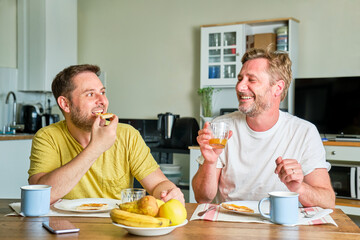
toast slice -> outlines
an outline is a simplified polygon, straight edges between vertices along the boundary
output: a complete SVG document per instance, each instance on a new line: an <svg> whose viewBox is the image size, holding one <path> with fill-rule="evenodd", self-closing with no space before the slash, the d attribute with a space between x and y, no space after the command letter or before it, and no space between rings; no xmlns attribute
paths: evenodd
<svg viewBox="0 0 360 240"><path fill-rule="evenodd" d="M112 117L113 119L114 114L110 113L98 113L96 114L101 116L100 117L106 121L105 124L105 125L109 125L111 120Z"/></svg>
<svg viewBox="0 0 360 240"><path fill-rule="evenodd" d="M82 204L75 209L77 210L106 210L108 208L108 204L102 203L89 203L85 204Z"/></svg>
<svg viewBox="0 0 360 240"><path fill-rule="evenodd" d="M245 206L239 206L234 204L230 204L222 203L221 206L226 209L229 210L231 210L239 212L254 213L254 210Z"/></svg>

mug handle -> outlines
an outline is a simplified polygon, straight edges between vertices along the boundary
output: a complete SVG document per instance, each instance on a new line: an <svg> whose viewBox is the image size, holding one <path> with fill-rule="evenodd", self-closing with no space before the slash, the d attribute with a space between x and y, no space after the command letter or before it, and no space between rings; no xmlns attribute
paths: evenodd
<svg viewBox="0 0 360 240"><path fill-rule="evenodd" d="M266 218L270 219L270 215L264 214L261 210L261 206L263 201L270 200L270 198L268 197L261 199L258 205L258 209L261 215Z"/></svg>

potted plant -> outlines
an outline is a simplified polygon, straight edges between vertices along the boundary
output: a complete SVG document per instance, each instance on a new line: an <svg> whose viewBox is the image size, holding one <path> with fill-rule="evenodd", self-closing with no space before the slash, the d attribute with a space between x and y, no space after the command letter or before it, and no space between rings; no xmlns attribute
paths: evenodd
<svg viewBox="0 0 360 240"><path fill-rule="evenodd" d="M204 88L200 88L197 92L200 97L200 99L202 107L202 114L201 118L205 121L211 121L212 117L212 101L213 93L221 90L219 89L215 89L212 87L208 87Z"/></svg>

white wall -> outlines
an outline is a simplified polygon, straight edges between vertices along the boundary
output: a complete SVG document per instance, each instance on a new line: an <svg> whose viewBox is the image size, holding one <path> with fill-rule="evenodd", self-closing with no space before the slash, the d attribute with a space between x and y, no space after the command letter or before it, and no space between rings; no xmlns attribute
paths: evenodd
<svg viewBox="0 0 360 240"><path fill-rule="evenodd" d="M155 118L157 113L168 111L185 116L199 116L199 99L196 93L200 80L200 25L272 18L291 17L299 19L300 41L298 77L342 76L360 75L360 33L357 26L360 22L360 0L354 0L271 0L151 0L78 0L78 24L79 44L78 55L79 63L97 63L106 73L107 90L110 103L110 110L124 118ZM0 67L16 68L16 0L0 0Z"/></svg>
<svg viewBox="0 0 360 240"><path fill-rule="evenodd" d="M138 0L134 1L122 0L78 0L79 58L80 63L97 63L107 72L107 88L111 111L123 117L155 117L155 113L169 111L185 116L199 116L199 100L195 90L199 87L200 69L200 25L285 17L293 17L300 20L299 77L322 76L360 75L360 33L357 26L360 21L360 1L356 0L286 0L256 0L181 0Z"/></svg>
<svg viewBox="0 0 360 240"><path fill-rule="evenodd" d="M0 67L13 68L17 68L17 55L16 57L17 52L16 47L17 49L16 34L17 29L16 25L17 23L16 16L16 0L0 0Z"/></svg>

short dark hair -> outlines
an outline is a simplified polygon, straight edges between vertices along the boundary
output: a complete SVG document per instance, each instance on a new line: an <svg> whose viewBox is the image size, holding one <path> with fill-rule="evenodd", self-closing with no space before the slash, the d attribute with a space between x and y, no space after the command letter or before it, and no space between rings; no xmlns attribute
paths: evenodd
<svg viewBox="0 0 360 240"><path fill-rule="evenodd" d="M66 68L57 74L52 83L52 91L55 98L57 102L57 100L59 96L63 96L67 98L71 101L71 95L72 91L76 88L72 80L77 75L83 72L92 72L98 75L100 68L96 65L84 64L82 65L73 65Z"/></svg>

